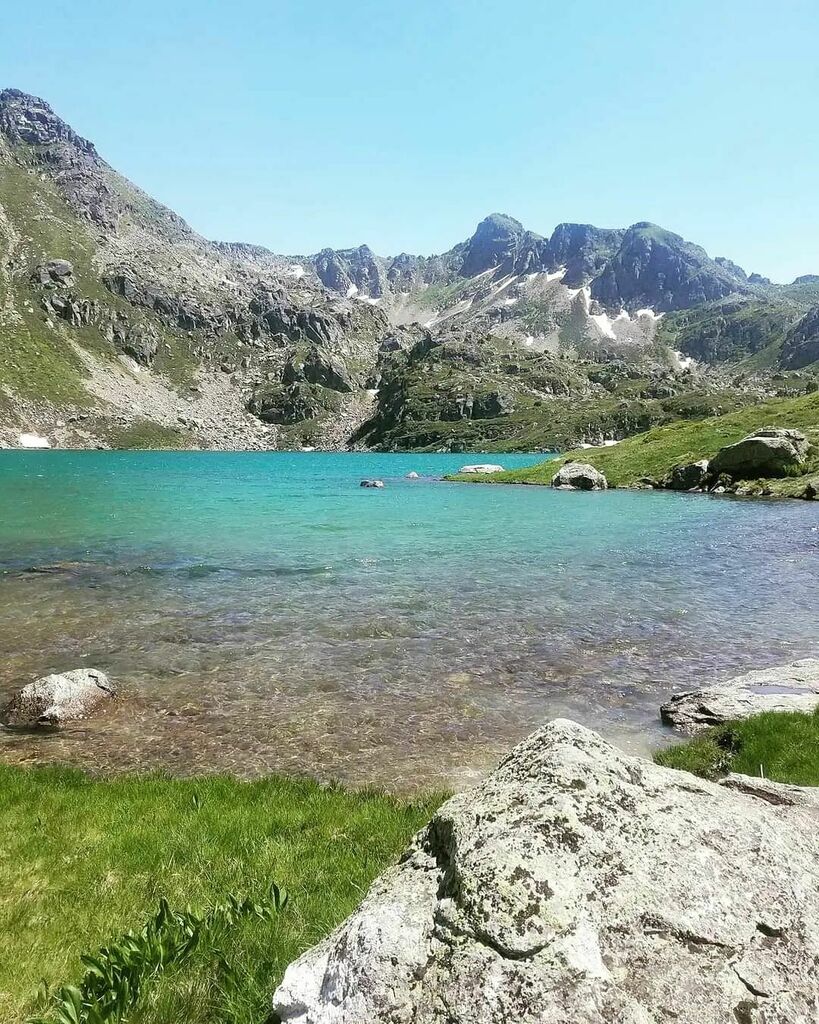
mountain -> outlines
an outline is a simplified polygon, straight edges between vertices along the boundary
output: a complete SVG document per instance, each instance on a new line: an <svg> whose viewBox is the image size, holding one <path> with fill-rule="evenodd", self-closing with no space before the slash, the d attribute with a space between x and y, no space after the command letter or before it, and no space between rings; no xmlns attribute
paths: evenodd
<svg viewBox="0 0 819 1024"><path fill-rule="evenodd" d="M659 422L723 411L778 389L800 388L816 359L814 306L819 305L819 288L810 274L778 287L656 225L641 222L623 230L561 223L547 236L533 232L509 215L494 213L480 222L472 236L441 255L379 257L367 245L290 257L244 242L210 242L116 171L43 100L8 88L0 93L0 443L16 443L20 434L38 434L61 446L345 447L540 448L621 437Z"/></svg>

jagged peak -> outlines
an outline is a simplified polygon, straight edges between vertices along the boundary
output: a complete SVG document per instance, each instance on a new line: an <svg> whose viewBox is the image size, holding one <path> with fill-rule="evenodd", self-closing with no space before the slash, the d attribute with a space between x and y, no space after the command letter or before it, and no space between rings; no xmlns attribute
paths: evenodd
<svg viewBox="0 0 819 1024"><path fill-rule="evenodd" d="M486 234L499 232L505 235L521 234L525 230L523 224L514 218L506 214L496 212L490 214L480 221L472 237L478 237Z"/></svg>
<svg viewBox="0 0 819 1024"><path fill-rule="evenodd" d="M43 99L15 88L6 88L0 91L0 130L14 144L48 145L60 142L72 145L86 155L96 157L97 151L93 143L79 135L53 111L52 107Z"/></svg>

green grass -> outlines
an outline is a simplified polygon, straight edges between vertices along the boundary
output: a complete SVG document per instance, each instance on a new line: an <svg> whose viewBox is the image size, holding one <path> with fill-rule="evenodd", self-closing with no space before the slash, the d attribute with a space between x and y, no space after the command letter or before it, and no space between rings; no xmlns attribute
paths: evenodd
<svg viewBox="0 0 819 1024"><path fill-rule="evenodd" d="M427 821L442 797L425 797L411 803L376 794L321 787L313 782L272 778L249 783L223 777L177 780L156 776L94 780L75 770L0 767L0 1019L5 1024L21 1024L39 1009L34 1002L42 978L51 987L79 982L85 970L79 959L151 919L162 897L176 910L206 911L230 897L263 899L274 881L291 895L286 911L269 919L240 922L220 944L218 965L205 951L182 969L165 973L151 982L129 1024L261 1024L266 1018L271 994L288 962L329 932L356 906L372 879L401 852L411 835Z"/></svg>
<svg viewBox="0 0 819 1024"><path fill-rule="evenodd" d="M716 727L684 743L667 748L655 754L654 759L660 765L687 771L706 778L714 779L731 772L757 777L761 775L774 781L806 786L819 786L819 711L812 713L766 713Z"/></svg>
<svg viewBox="0 0 819 1024"><path fill-rule="evenodd" d="M111 426L100 431L113 449L182 449L191 447L192 438L188 432L178 427L167 426L148 420L142 420L123 426Z"/></svg>
<svg viewBox="0 0 819 1024"><path fill-rule="evenodd" d="M819 446L819 392L792 399L773 399L749 406L725 415L692 421L686 420L655 428L629 438L610 448L571 451L559 460L488 477L473 477L470 482L549 484L558 466L569 459L590 463L606 474L610 486L632 486L643 477L661 479L674 465L712 457L723 446L736 442L752 431L768 425L802 430ZM819 479L819 457L815 450L803 476L758 482L760 487L784 496L801 493L809 480Z"/></svg>

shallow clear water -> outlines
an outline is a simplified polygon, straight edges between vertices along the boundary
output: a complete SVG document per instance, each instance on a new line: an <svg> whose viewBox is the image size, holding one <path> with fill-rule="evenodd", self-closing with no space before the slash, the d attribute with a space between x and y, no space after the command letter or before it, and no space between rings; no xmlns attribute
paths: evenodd
<svg viewBox="0 0 819 1024"><path fill-rule="evenodd" d="M424 784L464 785L534 727L557 715L570 716L641 752L665 740L656 709L670 691L818 652L817 595L819 508L808 502L769 503L643 492L584 493L404 480L409 470L436 477L480 456L446 455L3 452L0 456L0 700L36 675L87 665L105 670L119 683L124 697L101 718L50 737L0 733L0 758L18 761L67 759L95 768L166 768L172 771L299 772L401 788ZM365 475L385 478L385 490L360 489ZM507 467L538 461L536 456L503 456Z"/></svg>

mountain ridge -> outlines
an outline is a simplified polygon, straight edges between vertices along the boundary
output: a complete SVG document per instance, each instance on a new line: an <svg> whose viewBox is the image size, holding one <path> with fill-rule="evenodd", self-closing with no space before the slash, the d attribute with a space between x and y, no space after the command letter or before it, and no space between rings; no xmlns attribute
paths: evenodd
<svg viewBox="0 0 819 1024"><path fill-rule="evenodd" d="M108 446L149 441L210 447L481 446L556 445L621 435L656 421L713 409L714 401L745 401L771 387L760 377L738 391L704 364L769 351L772 363L794 372L811 363L815 348L810 300L819 289L810 274L788 288L761 284L735 264L647 221L615 230L565 222L542 236L507 214L489 214L470 237L439 255L380 257L367 244L344 250L326 248L311 256L284 256L249 242L212 242L115 170L44 101L13 89L0 91L0 441L11 444L24 429L42 431L55 445ZM735 303L742 311L766 301L777 304L770 331L743 342L720 311L709 319L698 312ZM708 348L697 319L721 322L722 342ZM692 374L688 348L704 363Z"/></svg>

